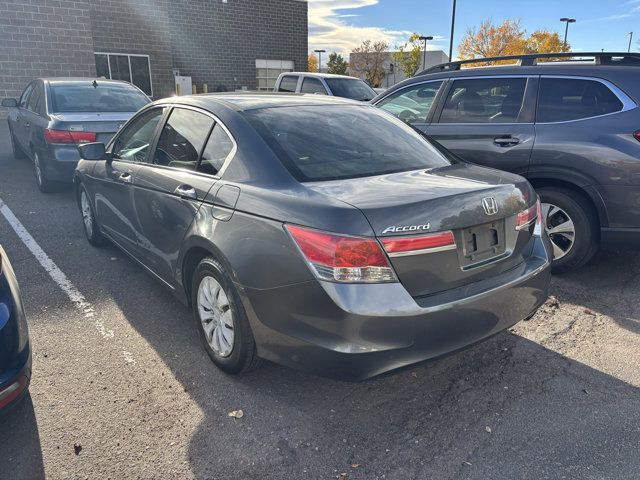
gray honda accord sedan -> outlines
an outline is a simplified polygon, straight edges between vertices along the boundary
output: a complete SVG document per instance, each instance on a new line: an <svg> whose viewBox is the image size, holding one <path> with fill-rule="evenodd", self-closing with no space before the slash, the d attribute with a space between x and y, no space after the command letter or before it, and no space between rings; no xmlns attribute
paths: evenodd
<svg viewBox="0 0 640 480"><path fill-rule="evenodd" d="M138 112L108 144L92 143L78 146L82 158L73 177L88 242L97 246L109 239L133 258L191 308L206 351L220 369L234 374L256 366L259 358L329 376L357 380L463 348L488 337L532 315L547 297L551 254L548 239L540 224L540 204L531 186L520 176L459 162L392 115L371 106L347 100L316 96L268 94L219 94L168 98L152 103Z"/></svg>

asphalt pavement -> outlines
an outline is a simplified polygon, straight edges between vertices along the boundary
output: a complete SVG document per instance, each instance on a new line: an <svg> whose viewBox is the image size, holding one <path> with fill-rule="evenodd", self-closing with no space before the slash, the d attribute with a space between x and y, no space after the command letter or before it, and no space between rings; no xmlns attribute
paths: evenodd
<svg viewBox="0 0 640 480"><path fill-rule="evenodd" d="M233 377L223 374L212 365L199 343L191 313L150 276L113 246L97 250L85 241L77 205L70 190L44 195L37 190L32 164L12 157L4 123L0 132L0 201L24 228L19 236L5 215L0 215L0 241L11 259L21 285L33 347L33 376L29 397L8 416L0 418L0 478L177 479L627 479L640 477L640 301L640 253L602 252L583 270L553 279L552 298L533 319L461 353L358 383L339 382L306 374L268 363L251 374ZM25 244L25 231L41 249L38 259ZM239 420L227 414L240 408L244 414Z"/></svg>

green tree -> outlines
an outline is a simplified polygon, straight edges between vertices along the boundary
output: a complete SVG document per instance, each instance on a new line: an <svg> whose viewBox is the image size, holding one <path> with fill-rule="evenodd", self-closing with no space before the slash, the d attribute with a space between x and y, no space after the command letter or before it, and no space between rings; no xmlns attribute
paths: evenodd
<svg viewBox="0 0 640 480"><path fill-rule="evenodd" d="M395 65L401 70L407 78L413 77L420 67L422 55L421 46L418 33L413 33L406 44L397 47L397 51L392 53L392 59Z"/></svg>
<svg viewBox="0 0 640 480"><path fill-rule="evenodd" d="M335 52L329 54L327 65L327 73L334 74L343 75L347 75L347 70L348 64L342 56Z"/></svg>

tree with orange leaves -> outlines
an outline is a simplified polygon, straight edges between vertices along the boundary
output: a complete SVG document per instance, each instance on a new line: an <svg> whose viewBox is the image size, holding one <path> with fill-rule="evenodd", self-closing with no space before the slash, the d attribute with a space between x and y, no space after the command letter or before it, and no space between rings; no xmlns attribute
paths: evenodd
<svg viewBox="0 0 640 480"><path fill-rule="evenodd" d="M309 53L308 58L308 72L318 72L318 57L313 53Z"/></svg>

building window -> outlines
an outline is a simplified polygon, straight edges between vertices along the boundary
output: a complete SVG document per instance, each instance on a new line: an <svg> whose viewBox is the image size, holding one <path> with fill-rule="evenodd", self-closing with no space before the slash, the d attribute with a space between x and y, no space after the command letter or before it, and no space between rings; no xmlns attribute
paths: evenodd
<svg viewBox="0 0 640 480"><path fill-rule="evenodd" d="M123 80L134 84L150 97L153 96L150 67L149 55L129 54L103 53L95 53L96 70L97 76L115 80Z"/></svg>
<svg viewBox="0 0 640 480"><path fill-rule="evenodd" d="M274 89L277 78L281 73L292 72L294 69L294 62L286 60L256 60L257 84L258 90L264 90L268 91Z"/></svg>

